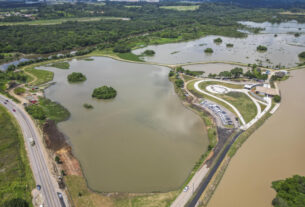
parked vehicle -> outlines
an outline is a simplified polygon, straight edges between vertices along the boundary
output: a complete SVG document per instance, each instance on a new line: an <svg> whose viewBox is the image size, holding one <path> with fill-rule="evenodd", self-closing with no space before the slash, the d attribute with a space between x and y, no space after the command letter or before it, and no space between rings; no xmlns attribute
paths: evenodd
<svg viewBox="0 0 305 207"><path fill-rule="evenodd" d="M33 146L35 145L35 142L33 138L31 137L29 138L28 139L30 144Z"/></svg>

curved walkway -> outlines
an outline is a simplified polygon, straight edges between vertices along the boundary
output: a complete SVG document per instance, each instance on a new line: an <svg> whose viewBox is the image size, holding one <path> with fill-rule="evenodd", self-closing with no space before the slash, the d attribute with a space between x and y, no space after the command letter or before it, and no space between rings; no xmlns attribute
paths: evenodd
<svg viewBox="0 0 305 207"><path fill-rule="evenodd" d="M254 103L257 109L257 113L256 116L249 122L247 124L240 113L237 108L227 101L223 99L209 93L201 89L200 90L199 84L202 82L209 81L213 81L227 83L234 84L238 84L240 83L235 83L230 81L226 81L210 79L203 79L205 80L200 80L195 83L194 86L195 89L200 92L211 97L223 102L231 107L237 115L242 123L241 129L245 130L249 128L258 121L261 117L267 113L271 107L272 103L271 98L266 98L267 104L266 108L262 112L261 109L260 102L250 95L247 89L235 89L229 88L225 86L220 86L224 88L225 88L229 91L241 92L242 93L246 94Z"/></svg>
<svg viewBox="0 0 305 207"><path fill-rule="evenodd" d="M202 82L208 81L206 80L199 80L201 81L197 81L194 85L194 88L198 91L202 93L218 100L222 102L223 102L231 107L237 115L242 123L242 125L245 125L246 123L244 119L240 113L237 109L237 108L227 101L223 100L223 99L209 93L208 93L205 91L201 89L200 90L199 84Z"/></svg>

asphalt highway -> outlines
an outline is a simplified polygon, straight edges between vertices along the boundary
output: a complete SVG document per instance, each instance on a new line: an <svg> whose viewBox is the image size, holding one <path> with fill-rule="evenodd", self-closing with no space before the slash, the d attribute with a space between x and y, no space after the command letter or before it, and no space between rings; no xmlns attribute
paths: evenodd
<svg viewBox="0 0 305 207"><path fill-rule="evenodd" d="M12 101L5 97L0 94L0 103L8 109L14 116L17 120L22 130L28 155L33 173L36 183L36 184L41 186L40 191L43 197L43 207L63 207L57 194L57 192L64 193L59 190L58 185L54 177L52 177L51 173L47 165L48 160L43 150L43 146L42 141L38 132L33 122L26 112L22 108L22 107L16 104ZM33 147L29 142L29 138L32 137L36 144ZM6 99L8 101L5 105Z"/></svg>

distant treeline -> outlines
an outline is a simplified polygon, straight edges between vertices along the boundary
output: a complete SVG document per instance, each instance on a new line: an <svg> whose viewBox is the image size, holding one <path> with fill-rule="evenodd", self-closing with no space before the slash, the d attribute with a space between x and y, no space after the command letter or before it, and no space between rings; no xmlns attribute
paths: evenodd
<svg viewBox="0 0 305 207"><path fill-rule="evenodd" d="M17 52L43 54L94 46L100 49L107 48L115 48L115 52L128 52L132 47L169 41L183 41L197 38L207 35L220 35L234 37L244 37L247 35L237 30L246 27L241 25L236 21L268 21L277 22L289 19L289 15L283 16L277 15L280 10L259 8L261 9L252 9L220 3L202 3L196 11L184 11L168 10L160 8L160 4L156 4L140 3L141 7L127 8L124 3L107 3L106 5L70 4L39 6L36 14L38 19L54 19L58 18L92 16L125 17L131 18L128 20L107 20L84 22L71 21L60 24L52 25L26 25L0 26L0 53Z"/></svg>

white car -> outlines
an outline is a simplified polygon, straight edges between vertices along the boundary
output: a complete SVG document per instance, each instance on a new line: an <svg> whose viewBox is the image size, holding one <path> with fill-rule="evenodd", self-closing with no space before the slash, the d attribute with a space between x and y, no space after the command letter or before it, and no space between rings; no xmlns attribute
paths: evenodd
<svg viewBox="0 0 305 207"><path fill-rule="evenodd" d="M189 188L189 186L186 186L183 190L183 192L187 192Z"/></svg>

